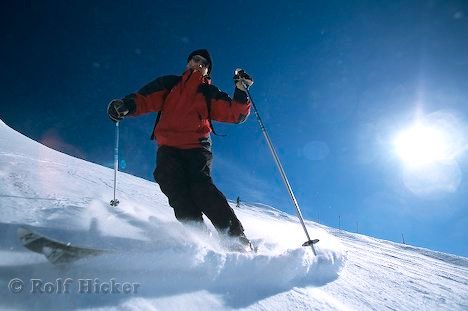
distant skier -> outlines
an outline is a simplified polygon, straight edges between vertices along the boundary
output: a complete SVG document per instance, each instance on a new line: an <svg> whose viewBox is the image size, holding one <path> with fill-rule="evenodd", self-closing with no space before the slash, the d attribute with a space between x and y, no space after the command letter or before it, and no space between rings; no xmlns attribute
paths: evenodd
<svg viewBox="0 0 468 311"><path fill-rule="evenodd" d="M111 120L118 122L126 116L136 116L151 112L158 112L158 116L150 139L156 139L158 145L156 169L153 174L162 191L167 197L177 219L182 222L194 222L203 224L202 214L206 215L218 230L236 238L245 249L252 249L251 243L245 236L243 226L228 203L225 197L214 184L211 175L212 157L210 132L214 132L211 120L230 123L241 123L245 121L250 112L250 104L243 83L249 88L254 82L244 70L237 70L234 76L235 88L232 98L211 84L210 73L213 67L211 56L207 50L201 49L190 53L184 73L180 76L173 75L161 76L148 84L135 93L130 94L121 99L112 100L108 107L108 114Z"/></svg>
<svg viewBox="0 0 468 311"><path fill-rule="evenodd" d="M240 198L238 195L236 202L236 207L238 207L239 209L240 205Z"/></svg>

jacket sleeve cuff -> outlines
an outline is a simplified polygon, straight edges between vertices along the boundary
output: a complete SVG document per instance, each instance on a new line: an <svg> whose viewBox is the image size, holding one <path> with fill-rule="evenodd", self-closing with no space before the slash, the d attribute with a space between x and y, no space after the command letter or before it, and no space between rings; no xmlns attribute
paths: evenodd
<svg viewBox="0 0 468 311"><path fill-rule="evenodd" d="M233 100L244 104L247 104L248 100L247 93L241 90L236 87L234 93Z"/></svg>

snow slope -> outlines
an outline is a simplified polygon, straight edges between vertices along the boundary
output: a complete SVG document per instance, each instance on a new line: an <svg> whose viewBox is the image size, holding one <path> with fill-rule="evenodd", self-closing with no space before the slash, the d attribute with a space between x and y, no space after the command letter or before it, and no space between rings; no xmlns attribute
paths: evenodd
<svg viewBox="0 0 468 311"><path fill-rule="evenodd" d="M198 229L178 223L157 184L125 174L119 173L118 192L119 205L116 209L108 205L113 196L113 170L59 153L21 135L0 121L0 310L66 310L70 309L117 310L228 310L236 309L269 310L468 310L468 259L451 255L375 239L306 222L311 237L320 239L315 257L309 248L303 248L304 234L296 218L273 208L259 204L246 204L234 209L246 228L246 234L260 246L257 254L243 254L227 251L211 224L212 236ZM102 256L80 260L68 266L51 266L45 258L22 247L16 237L16 229L24 223L54 238L85 246L106 248L113 252ZM110 288L116 289L111 293L105 291ZM123 292L124 283L129 292ZM69 283L66 291L63 282Z"/></svg>

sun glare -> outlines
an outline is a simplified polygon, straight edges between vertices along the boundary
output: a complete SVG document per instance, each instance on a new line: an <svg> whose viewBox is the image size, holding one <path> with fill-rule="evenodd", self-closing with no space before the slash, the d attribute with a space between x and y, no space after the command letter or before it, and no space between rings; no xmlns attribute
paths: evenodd
<svg viewBox="0 0 468 311"><path fill-rule="evenodd" d="M458 163L458 159L468 148L468 141L467 128L464 124L455 114L445 111L437 111L426 115L420 115L413 124L403 129L395 136L393 141L394 153L399 157L403 164L402 177L403 184L414 194L423 196L457 192L462 180L462 171Z"/></svg>
<svg viewBox="0 0 468 311"><path fill-rule="evenodd" d="M394 143L397 154L407 166L414 168L418 168L432 164L436 162L449 159L451 155L450 137L442 129L426 125L422 123L418 123L413 126L399 133L396 138Z"/></svg>

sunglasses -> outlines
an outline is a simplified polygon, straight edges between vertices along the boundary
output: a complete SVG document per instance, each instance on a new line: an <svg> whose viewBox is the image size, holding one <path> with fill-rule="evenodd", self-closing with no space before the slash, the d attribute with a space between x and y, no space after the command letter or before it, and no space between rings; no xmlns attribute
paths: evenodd
<svg viewBox="0 0 468 311"><path fill-rule="evenodd" d="M208 61L204 58L198 55L194 55L196 56L193 56L191 60L196 63L200 63L205 67L207 67L209 65Z"/></svg>

